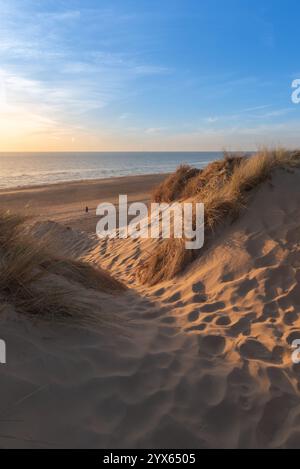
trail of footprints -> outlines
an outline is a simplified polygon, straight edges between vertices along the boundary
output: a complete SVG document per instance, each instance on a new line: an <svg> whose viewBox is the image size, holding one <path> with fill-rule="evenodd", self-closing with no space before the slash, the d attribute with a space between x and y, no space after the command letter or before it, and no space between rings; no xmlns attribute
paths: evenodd
<svg viewBox="0 0 300 469"><path fill-rule="evenodd" d="M225 447L234 440L236 431L236 447L262 446L273 447L300 447L300 365L293 365L291 358L293 340L300 339L300 227L289 223L286 233L280 238L275 239L271 230L265 235L250 236L246 246L253 263L250 273L236 279L234 273L228 272L221 277L219 291L209 292L200 280L194 282L187 296L185 284L178 282L178 290L161 287L150 290L135 287L139 295L146 297L147 305L140 301L135 306L135 313L143 320L157 323L158 331L149 345L152 358L156 351L155 360L144 361L138 372L145 378L146 370L152 377L148 392L156 396L157 402L149 402L149 409L154 409L158 401L167 408L163 421L153 423L147 440L142 444L155 444L155 440L165 442L168 431L178 433L185 448L190 444L199 447ZM113 256L105 248L102 253L116 271L128 259ZM253 424L251 428L243 428L243 416L251 412ZM126 267L125 277L134 283L133 263ZM166 385L173 397L171 408L163 399ZM140 249L137 243L134 262L138 261ZM284 433L285 423L294 430ZM211 442L208 435L215 435ZM183 425L186 419L189 425Z"/></svg>

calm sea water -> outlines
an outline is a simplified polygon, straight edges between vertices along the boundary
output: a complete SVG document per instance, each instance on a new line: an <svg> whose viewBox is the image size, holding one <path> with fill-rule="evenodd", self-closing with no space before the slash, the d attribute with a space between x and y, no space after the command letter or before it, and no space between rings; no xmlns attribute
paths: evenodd
<svg viewBox="0 0 300 469"><path fill-rule="evenodd" d="M128 152L118 152L74 153L0 153L0 188L20 187L53 183L123 176L162 173L173 171L183 162L199 168L216 159L220 158L222 154L218 152Z"/></svg>

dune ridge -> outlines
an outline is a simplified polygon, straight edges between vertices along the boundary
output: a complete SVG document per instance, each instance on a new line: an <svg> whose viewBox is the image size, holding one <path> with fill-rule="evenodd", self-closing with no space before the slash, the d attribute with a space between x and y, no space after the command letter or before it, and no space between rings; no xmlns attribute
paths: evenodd
<svg viewBox="0 0 300 469"><path fill-rule="evenodd" d="M180 167L175 174L166 179L154 193L154 200L159 201L199 202L205 204L205 232L206 240L212 236L220 225L235 220L247 205L253 190L268 179L276 169L282 168L286 169L300 167L300 152L283 149L272 150L265 149L250 157L225 154L224 159L210 164L204 169L193 172L193 168ZM153 251L142 263L139 274L141 281L150 284L155 284L162 280L170 279L180 272L198 256L202 254L203 249L196 251L189 251L185 249L185 240L171 239L164 240L159 247L155 246Z"/></svg>

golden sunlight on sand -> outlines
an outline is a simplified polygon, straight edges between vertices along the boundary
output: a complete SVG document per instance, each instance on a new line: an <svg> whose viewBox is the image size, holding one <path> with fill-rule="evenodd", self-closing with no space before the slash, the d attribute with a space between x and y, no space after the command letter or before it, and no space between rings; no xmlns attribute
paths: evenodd
<svg viewBox="0 0 300 469"><path fill-rule="evenodd" d="M92 208L106 196L112 200L127 188L132 200L149 200L154 187L163 181L162 176L60 185L0 193L1 207L20 212L23 203L31 207L32 218L28 236L35 240L34 255L29 241L22 239L24 265L30 261L34 272L18 264L13 271L3 267L21 241L16 230L21 222L12 217L0 222L0 253L6 284L2 291L1 335L8 345L9 367L1 367L1 399L5 404L5 420L0 422L0 438L10 447L179 448L276 448L299 447L300 443L300 367L292 361L292 341L300 337L299 301L300 295L300 170L296 153L291 166L291 155L284 153L262 174L265 165L256 164L256 173L239 185L242 202L238 213L215 204L214 216L222 210L223 218L209 235L204 250L170 278L163 265L163 275L156 282L140 281L139 272L154 268L150 261L158 254L161 242L154 240L98 240L93 232L95 216L82 213L82 204L88 200ZM237 171L242 182L241 162L226 163L224 173L224 162L209 169L215 194L229 184L231 200L237 189ZM196 172L199 184L188 186L201 192L203 186L202 173ZM207 179L206 190L212 190Z"/></svg>

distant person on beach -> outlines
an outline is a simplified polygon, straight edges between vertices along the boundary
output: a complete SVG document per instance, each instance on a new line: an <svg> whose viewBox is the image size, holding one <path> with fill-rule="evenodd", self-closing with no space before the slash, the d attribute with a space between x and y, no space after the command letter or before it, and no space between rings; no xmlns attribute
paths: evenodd
<svg viewBox="0 0 300 469"><path fill-rule="evenodd" d="M89 212L89 208L87 205L85 210L86 214L90 213Z"/></svg>

